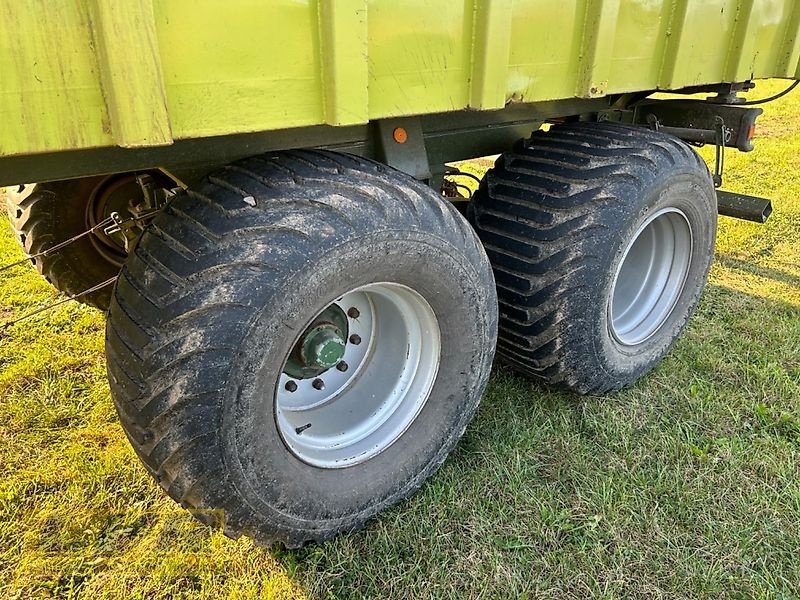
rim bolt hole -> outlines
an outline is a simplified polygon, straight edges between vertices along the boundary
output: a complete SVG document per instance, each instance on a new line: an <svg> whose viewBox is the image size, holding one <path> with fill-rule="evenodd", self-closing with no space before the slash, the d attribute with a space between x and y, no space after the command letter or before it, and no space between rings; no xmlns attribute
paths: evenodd
<svg viewBox="0 0 800 600"><path fill-rule="evenodd" d="M339 362L336 367L340 372L344 372L347 371L349 367L347 363L343 361Z"/></svg>
<svg viewBox="0 0 800 600"><path fill-rule="evenodd" d="M353 319L357 319L360 315L360 311L356 308L354 307L350 307L347 312L347 316Z"/></svg>
<svg viewBox="0 0 800 600"><path fill-rule="evenodd" d="M288 392L292 393L295 392L298 388L297 382L293 381L289 381L285 384L285 388Z"/></svg>
<svg viewBox="0 0 800 600"><path fill-rule="evenodd" d="M312 387L317 390L323 390L325 386L324 382L322 379L318 378L312 382Z"/></svg>
<svg viewBox="0 0 800 600"><path fill-rule="evenodd" d="M360 344L362 340L360 336L356 334L354 334L349 337L349 342L354 345L358 345Z"/></svg>

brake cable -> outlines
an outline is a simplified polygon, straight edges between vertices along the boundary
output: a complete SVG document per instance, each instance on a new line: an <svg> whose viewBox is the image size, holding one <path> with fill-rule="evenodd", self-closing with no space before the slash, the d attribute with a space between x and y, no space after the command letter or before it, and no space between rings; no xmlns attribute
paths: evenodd
<svg viewBox="0 0 800 600"><path fill-rule="evenodd" d="M69 245L99 230L103 230L107 233L115 233L121 230L125 235L125 230L130 228L132 224L147 220L160 211L155 210L123 220L118 213L114 212L108 217L87 230L53 246L45 250L29 256L24 259L0 267L0 273L22 265L29 264L35 259L49 256L63 249ZM17 318L0 324L0 333L20 322L39 314L107 287L116 281L116 275L79 293L62 299L24 314Z"/></svg>
<svg viewBox="0 0 800 600"><path fill-rule="evenodd" d="M17 318L3 323L0 327L0 334L9 328L18 323L72 301L75 301L84 296L92 293L113 284L117 279L117 275L103 282L87 289L75 295L64 298L58 301L26 313Z"/></svg>
<svg viewBox="0 0 800 600"><path fill-rule="evenodd" d="M99 230L114 224L112 217L108 217L91 228L81 233L55 245L45 250L10 264L0 267L0 273L8 270L28 263L36 259L49 256L76 241Z"/></svg>

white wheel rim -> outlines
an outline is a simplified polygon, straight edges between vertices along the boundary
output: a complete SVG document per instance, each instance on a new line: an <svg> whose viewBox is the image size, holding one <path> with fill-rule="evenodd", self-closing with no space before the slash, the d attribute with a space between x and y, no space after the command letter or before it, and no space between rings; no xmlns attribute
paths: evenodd
<svg viewBox="0 0 800 600"><path fill-rule="evenodd" d="M670 317L684 290L692 258L692 230L686 214L676 208L665 208L652 215L639 227L626 248L619 263L612 287L609 305L609 320L611 333L621 345L632 346L643 343L654 335Z"/></svg>
<svg viewBox="0 0 800 600"><path fill-rule="evenodd" d="M343 468L366 461L387 449L410 427L428 401L439 367L441 346L438 321L431 307L421 295L406 286L393 283L375 283L352 290L331 304L346 314L358 315L347 317L347 338L341 363L313 377L300 378L286 374L286 365L278 383L275 401L275 416L279 432L285 444L296 457L311 465L323 468ZM343 363L347 365L346 370L339 370ZM320 390L319 379L325 384Z"/></svg>

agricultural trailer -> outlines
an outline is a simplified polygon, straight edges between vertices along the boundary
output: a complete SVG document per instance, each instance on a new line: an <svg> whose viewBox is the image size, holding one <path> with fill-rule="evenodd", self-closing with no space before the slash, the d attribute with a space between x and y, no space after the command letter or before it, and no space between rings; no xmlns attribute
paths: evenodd
<svg viewBox="0 0 800 600"><path fill-rule="evenodd" d="M800 3L790 0L336 0L0 0L0 185L9 187L8 216L30 260L59 291L107 312L106 350L110 388L123 427L141 462L171 498L231 536L295 547L356 529L383 509L411 495L443 463L476 411L495 357L523 375L582 394L603 394L631 384L657 365L681 334L700 298L712 260L718 212L762 222L771 210L767 200L723 192L725 151L750 151L760 109L741 97L762 78L798 79ZM500 154L473 194L457 161ZM717 157L711 171L692 147L714 145Z"/></svg>

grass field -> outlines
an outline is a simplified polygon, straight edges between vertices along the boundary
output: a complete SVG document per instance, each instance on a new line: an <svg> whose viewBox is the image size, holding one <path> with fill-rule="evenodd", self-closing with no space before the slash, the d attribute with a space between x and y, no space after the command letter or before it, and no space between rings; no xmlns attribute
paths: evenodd
<svg viewBox="0 0 800 600"><path fill-rule="evenodd" d="M121 598L443 598L725 597L800 598L800 177L800 92L766 108L756 153L729 156L726 188L773 197L776 213L765 227L721 218L716 264L699 311L682 341L654 373L630 389L605 397L580 397L554 392L497 368L477 416L457 450L434 479L415 497L378 518L364 531L296 552L262 550L245 540L234 542L197 524L161 492L137 462L117 422L105 380L102 314L72 303L7 330L0 341L0 597ZM0 322L55 299L56 293L28 267L0 274ZM3 221L0 236L0 265L22 257ZM759 86L760 96L780 90L782 82Z"/></svg>

